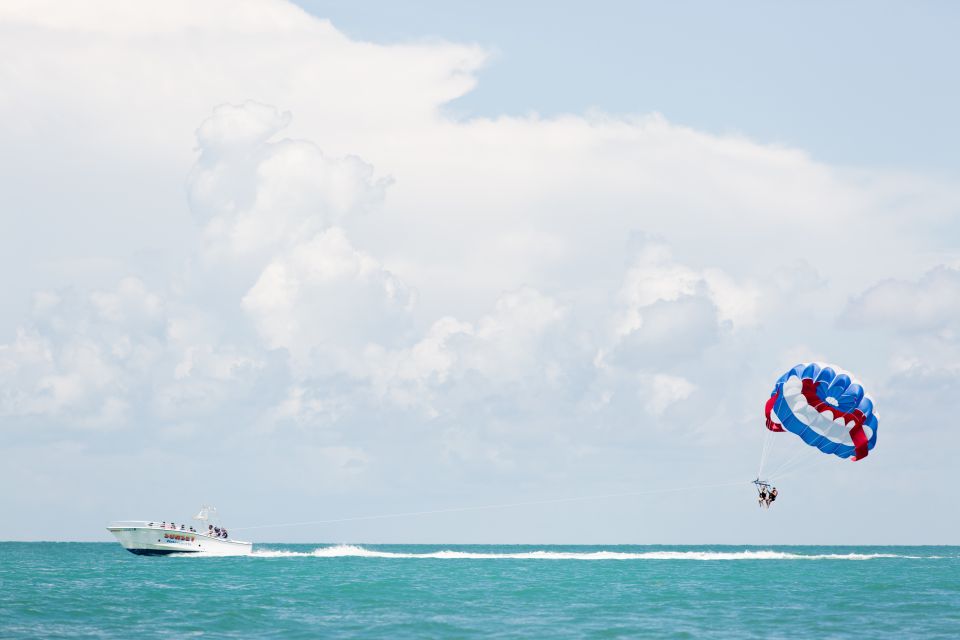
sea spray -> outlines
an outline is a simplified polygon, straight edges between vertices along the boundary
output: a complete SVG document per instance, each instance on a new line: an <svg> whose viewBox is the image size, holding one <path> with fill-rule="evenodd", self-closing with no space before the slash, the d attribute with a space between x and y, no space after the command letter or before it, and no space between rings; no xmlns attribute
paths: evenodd
<svg viewBox="0 0 960 640"><path fill-rule="evenodd" d="M918 559L918 556L883 553L851 553L807 554L770 550L716 551L663 551L631 552L604 550L581 552L538 550L519 552L483 552L452 550L448 549L418 553L376 550L356 545L341 544L316 548L311 551L295 551L279 549L256 549L251 557L266 558L300 557L333 558L351 557L388 559L497 560L585 560L590 561L613 560L682 560L705 561L768 560L866 560L887 558Z"/></svg>

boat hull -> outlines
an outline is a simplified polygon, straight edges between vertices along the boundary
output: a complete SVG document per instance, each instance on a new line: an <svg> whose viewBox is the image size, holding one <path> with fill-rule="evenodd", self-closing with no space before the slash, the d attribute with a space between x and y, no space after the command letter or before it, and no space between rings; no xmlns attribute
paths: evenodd
<svg viewBox="0 0 960 640"><path fill-rule="evenodd" d="M252 543L230 539L217 538L194 532L165 528L144 522L138 523L113 523L107 528L118 540L125 549L137 555L156 555L189 554L219 556L236 556L249 555L252 551Z"/></svg>

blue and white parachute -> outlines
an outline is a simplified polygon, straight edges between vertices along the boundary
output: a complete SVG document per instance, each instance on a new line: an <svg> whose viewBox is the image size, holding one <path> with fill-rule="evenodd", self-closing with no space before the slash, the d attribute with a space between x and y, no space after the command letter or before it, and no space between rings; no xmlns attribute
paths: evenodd
<svg viewBox="0 0 960 640"><path fill-rule="evenodd" d="M862 386L850 373L833 365L813 362L797 364L778 379L765 406L766 426L770 431L779 432L788 431L797 435L807 444L825 453L855 460L864 459L877 443L878 418L874 410L874 403Z"/></svg>

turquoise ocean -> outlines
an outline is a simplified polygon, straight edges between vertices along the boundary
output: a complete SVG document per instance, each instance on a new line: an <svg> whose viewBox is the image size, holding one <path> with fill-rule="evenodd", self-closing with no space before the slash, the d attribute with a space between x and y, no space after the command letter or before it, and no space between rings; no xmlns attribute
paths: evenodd
<svg viewBox="0 0 960 640"><path fill-rule="evenodd" d="M364 638L799 638L960 638L960 547L534 546L430 545L256 545L253 557L135 557L115 543L9 543L0 543L0 638L144 638L191 637Z"/></svg>

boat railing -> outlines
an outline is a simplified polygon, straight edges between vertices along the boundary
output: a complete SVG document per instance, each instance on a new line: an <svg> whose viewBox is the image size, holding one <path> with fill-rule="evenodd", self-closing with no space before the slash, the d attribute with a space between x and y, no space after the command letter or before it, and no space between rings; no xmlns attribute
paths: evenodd
<svg viewBox="0 0 960 640"><path fill-rule="evenodd" d="M140 521L129 520L125 521L114 521L110 522L108 526L113 528L134 527L146 527L149 525L149 521Z"/></svg>
<svg viewBox="0 0 960 640"><path fill-rule="evenodd" d="M212 539L223 540L233 540L232 536L225 538L218 532L211 531L206 529L201 530L185 523L176 523L164 521L128 520L124 521L113 521L109 523L108 528L116 529L119 528L148 528L164 530L175 531L197 535ZM182 524L185 528L180 528Z"/></svg>

